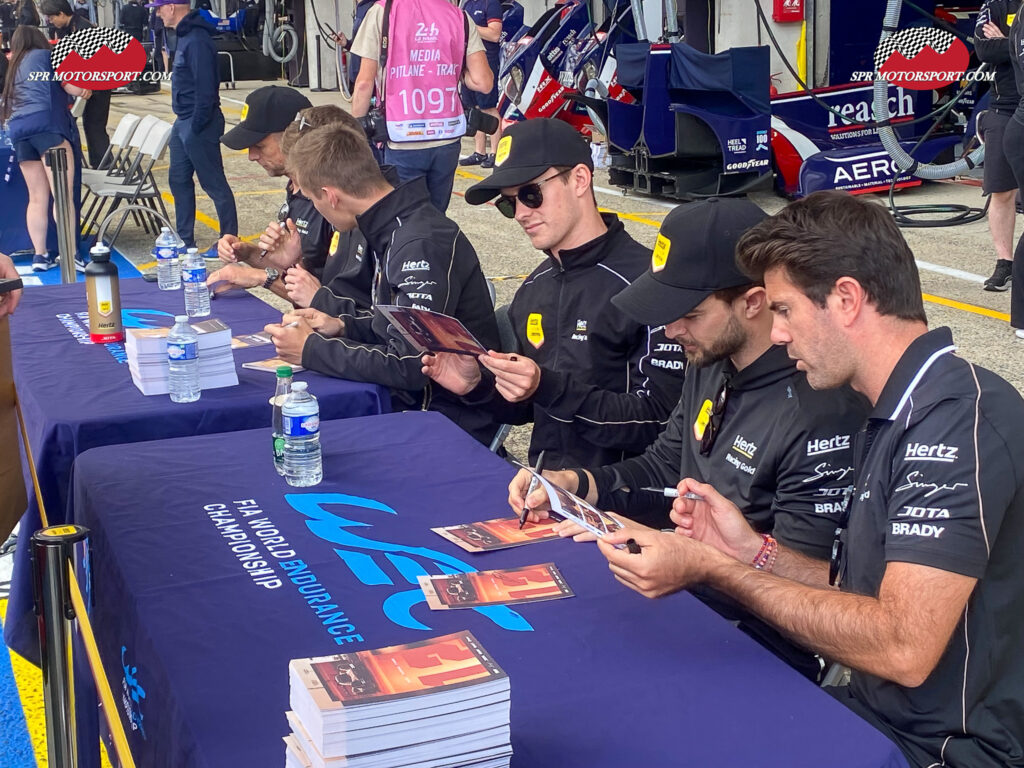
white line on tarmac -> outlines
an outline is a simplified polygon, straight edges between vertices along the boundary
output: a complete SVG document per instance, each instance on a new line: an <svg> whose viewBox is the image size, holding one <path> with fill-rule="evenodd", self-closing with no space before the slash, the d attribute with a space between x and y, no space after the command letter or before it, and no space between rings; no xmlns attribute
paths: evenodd
<svg viewBox="0 0 1024 768"><path fill-rule="evenodd" d="M986 280L986 277L958 269L935 264L926 261L916 260L917 265L920 269L944 275L979 284L983 284Z"/></svg>
<svg viewBox="0 0 1024 768"><path fill-rule="evenodd" d="M221 100L230 102L244 106L246 102L242 101L236 99L221 95Z"/></svg>

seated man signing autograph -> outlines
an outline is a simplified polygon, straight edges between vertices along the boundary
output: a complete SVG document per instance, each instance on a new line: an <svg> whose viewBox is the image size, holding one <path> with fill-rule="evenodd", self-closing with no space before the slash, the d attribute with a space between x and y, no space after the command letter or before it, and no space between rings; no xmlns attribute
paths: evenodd
<svg viewBox="0 0 1024 768"><path fill-rule="evenodd" d="M948 328L927 329L919 279L912 253L887 211L874 203L837 192L821 192L795 202L745 235L737 248L742 268L763 278L774 315L773 340L785 346L814 388L827 389L848 383L868 398L874 408L855 442L855 482L832 563L773 546L750 527L737 507L708 485L686 477L677 489L702 495L702 501L679 498L673 504L677 533L635 529L615 533L598 544L617 580L651 598L703 583L727 594L796 641L852 668L850 685L833 693L897 742L913 766L972 768L1021 765L1024 754L1024 584L1019 557L1024 545L1024 400L1005 380L958 357ZM634 537L642 552L634 556L611 546Z"/></svg>

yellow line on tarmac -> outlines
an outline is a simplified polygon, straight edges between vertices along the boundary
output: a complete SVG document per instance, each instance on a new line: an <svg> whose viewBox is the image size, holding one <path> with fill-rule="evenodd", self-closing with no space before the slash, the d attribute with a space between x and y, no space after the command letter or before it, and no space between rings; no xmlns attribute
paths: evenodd
<svg viewBox="0 0 1024 768"><path fill-rule="evenodd" d="M925 301L971 313L1004 321L1009 323L1010 319L1009 314L978 306L964 303L942 297L926 294L922 294Z"/></svg>
<svg viewBox="0 0 1024 768"><path fill-rule="evenodd" d="M219 234L220 228L218 221L214 219L202 212L197 210L195 213L195 219L204 224ZM161 195L166 202L173 204L174 200L173 196L168 192L162 192Z"/></svg>

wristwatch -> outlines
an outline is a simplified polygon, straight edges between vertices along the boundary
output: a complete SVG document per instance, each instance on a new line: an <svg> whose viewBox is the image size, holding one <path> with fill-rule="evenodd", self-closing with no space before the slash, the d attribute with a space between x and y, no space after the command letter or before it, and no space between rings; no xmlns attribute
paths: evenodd
<svg viewBox="0 0 1024 768"><path fill-rule="evenodd" d="M266 279L262 285L262 288L269 289L274 282L280 277L280 271L274 268L266 268L266 272L267 276Z"/></svg>

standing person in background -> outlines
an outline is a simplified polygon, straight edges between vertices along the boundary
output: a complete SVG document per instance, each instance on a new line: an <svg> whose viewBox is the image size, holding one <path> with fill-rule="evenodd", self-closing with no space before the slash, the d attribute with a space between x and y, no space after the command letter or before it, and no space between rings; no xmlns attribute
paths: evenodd
<svg viewBox="0 0 1024 768"><path fill-rule="evenodd" d="M52 75L50 45L38 27L22 26L15 31L12 40L10 66L0 99L0 122L7 121L10 139L14 144L20 168L29 192L29 201L26 211L27 228L34 251L32 267L34 271L45 271L57 265L56 257L48 255L46 245L48 222L47 207L51 193L52 179L42 160L47 150L60 146L67 151L69 160L67 173L69 189L74 189L80 152L77 128L68 108L68 95L89 97L92 93L66 83L60 84ZM39 72L50 73L49 79L29 80L30 76Z"/></svg>
<svg viewBox="0 0 1024 768"><path fill-rule="evenodd" d="M1012 117L1007 123L1004 135L1003 151L1012 169L1019 189L1024 183L1024 98L1019 98L1015 111ZM1024 235L1018 240L1014 253L1011 274L1011 324L1018 339L1024 339ZM1010 29L1010 57L1019 97L1024 93L1024 22L1018 12ZM986 33L993 34L990 28L986 28Z"/></svg>
<svg viewBox="0 0 1024 768"><path fill-rule="evenodd" d="M111 92L107 90L97 90L88 101L82 116L82 121L87 145L89 166L98 169L109 146L109 138L107 131ZM69 35L85 29L92 29L95 25L72 10L68 0L42 0L39 7L41 12L55 31L55 37L58 41Z"/></svg>
<svg viewBox="0 0 1024 768"><path fill-rule="evenodd" d="M477 26L477 30L483 42L488 64L494 76L494 84L488 93L477 93L463 86L461 94L463 105L468 109L475 106L485 113L497 118L498 86L498 79L500 52L500 40L502 36L502 7L499 0L464 0L462 7ZM483 168L493 168L497 143L500 137L500 120L497 129L490 137L490 153L486 152L487 135L478 130L474 137L475 151L459 162L459 166L468 166L479 165Z"/></svg>
<svg viewBox="0 0 1024 768"><path fill-rule="evenodd" d="M119 24L122 30L141 42L144 42L144 32L148 19L148 15L139 0L129 0L129 2L122 6L119 18Z"/></svg>
<svg viewBox="0 0 1024 768"><path fill-rule="evenodd" d="M33 0L18 0L16 11L16 26L40 27L41 23L40 15Z"/></svg>
<svg viewBox="0 0 1024 768"><path fill-rule="evenodd" d="M17 25L17 10L14 0L0 0L0 50L5 50L9 49L10 43L10 38L14 31Z"/></svg>
<svg viewBox="0 0 1024 768"><path fill-rule="evenodd" d="M199 183L214 202L219 220L220 236L237 233L238 227L235 200L224 173L220 142L225 123L219 100L219 71L213 39L214 27L202 18L198 10L190 10L187 0L155 0L146 6L156 9L166 28L175 29L176 41L172 72L172 108L176 116L169 144L170 152L169 185L175 200L176 229L187 247L195 247L195 193L194 176L198 176ZM217 258L217 244L213 243L203 255L207 258Z"/></svg>
<svg viewBox="0 0 1024 768"><path fill-rule="evenodd" d="M975 48L979 59L995 68L991 102L982 124L986 150L984 166L984 192L990 196L989 224L997 259L994 271L984 284L985 291L1004 291L1009 288L1012 272L1012 245L1016 215L1015 200L1018 184L1003 148L1005 130L1020 100L1016 86L1007 35L1013 17L1020 9L1020 0L986 0L978 15L975 33Z"/></svg>
<svg viewBox="0 0 1024 768"><path fill-rule="evenodd" d="M352 97L352 114L359 119L368 115L374 89L385 112L387 138L383 161L395 167L403 183L424 176L432 204L443 213L449 205L466 120L457 92L460 81L477 93L489 93L494 81L477 28L467 15L445 0L387 0L369 7L350 50L361 59ZM386 50L381 43L382 39L389 41Z"/></svg>

